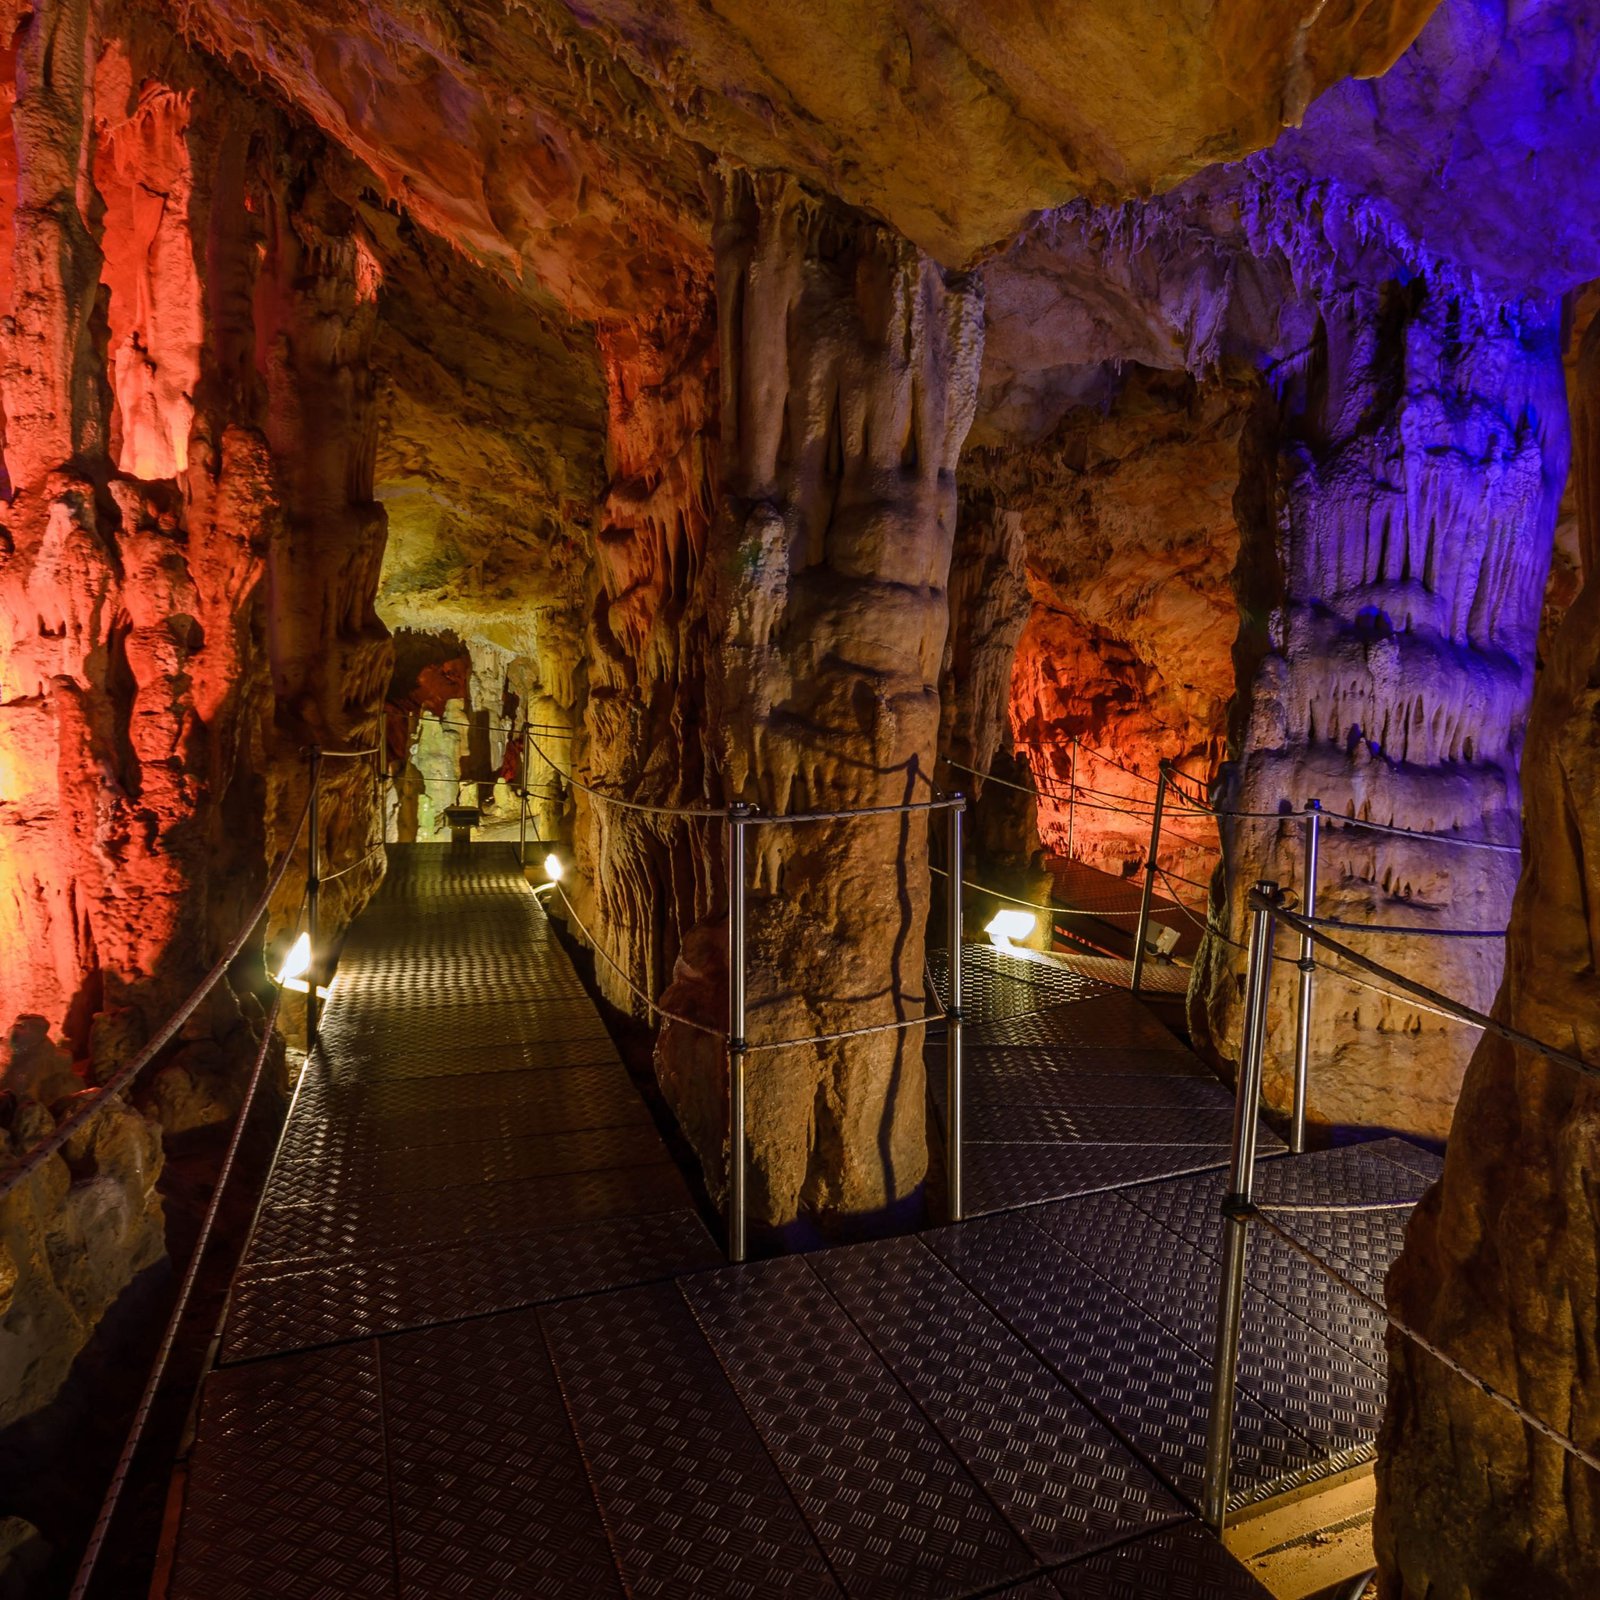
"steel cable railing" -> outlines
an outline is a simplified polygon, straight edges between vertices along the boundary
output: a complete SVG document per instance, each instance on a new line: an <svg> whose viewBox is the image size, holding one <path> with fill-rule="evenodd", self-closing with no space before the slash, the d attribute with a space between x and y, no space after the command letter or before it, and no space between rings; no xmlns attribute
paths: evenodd
<svg viewBox="0 0 1600 1600"><path fill-rule="evenodd" d="M729 1018L725 1031L662 1008L609 953L576 914L564 890L556 890L587 942L651 1013L723 1040L728 1055L730 1120L728 1228L730 1259L742 1262L746 1252L745 1185L746 1170L745 1073L750 1054L829 1043L943 1021L946 1025L949 1125L947 1144L949 1205L952 1221L962 1215L961 1088L962 1069L961 882L963 797L959 794L926 800L767 815L738 800L722 807L684 807L637 801L600 790L559 765L531 734L526 732L524 749L534 749L567 784L600 804L634 812L693 821L720 821L727 830L725 850L729 904ZM746 831L751 828L854 821L862 818L942 812L947 816L949 857L956 870L946 897L952 955L951 999L941 1012L795 1039L750 1041L746 1036L745 908L746 900Z"/></svg>
<svg viewBox="0 0 1600 1600"><path fill-rule="evenodd" d="M1279 921L1300 934L1303 944L1321 948L1437 1009L1584 1076L1600 1078L1600 1067L1358 954L1325 931L1331 920L1296 914L1284 907L1279 885L1264 880L1250 892L1251 930L1247 960L1244 1019L1227 1190L1221 1205L1224 1236L1203 1503L1204 1519L1220 1534L1226 1517L1243 1309L1248 1223L1258 1222L1385 1319L1390 1326L1567 1453L1600 1471L1595 1455L1507 1396L1409 1325L1274 1220L1273 1215L1336 1214L1359 1210L1391 1209L1388 1204L1263 1205L1254 1198L1257 1114L1263 1079L1268 1003L1276 928Z"/></svg>
<svg viewBox="0 0 1600 1600"><path fill-rule="evenodd" d="M84 1600L173 1351L175 1347L255 1101L275 1033L283 992L279 987L267 1015L253 1065L225 1154L173 1307L84 1552L70 1594L70 1600Z"/></svg>

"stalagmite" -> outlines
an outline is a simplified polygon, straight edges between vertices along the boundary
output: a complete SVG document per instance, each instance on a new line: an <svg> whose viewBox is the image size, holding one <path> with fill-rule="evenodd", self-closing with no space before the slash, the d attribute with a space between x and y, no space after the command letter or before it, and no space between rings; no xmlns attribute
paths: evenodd
<svg viewBox="0 0 1600 1600"><path fill-rule="evenodd" d="M1594 1291L1600 1236L1594 1165L1600 1090L1590 1078L1489 1035L1471 1059L1451 1132L1444 1177L1412 1219L1403 1256L1388 1280L1389 1304L1401 1318L1591 1455L1600 1453L1600 1402L1593 1380L1600 1348L1600 1312ZM1454 1596L1587 1596L1600 1589L1600 1474L1538 1434L1402 1337L1391 1335L1389 1404L1380 1445L1378 1542L1385 1600ZM1580 358L1573 435L1584 585L1559 627L1532 703L1522 770L1528 862L1509 920L1505 982L1494 1012L1513 1026L1590 1063L1600 1063L1600 1021L1591 864L1600 852L1593 799L1600 776L1595 717L1596 642L1600 637L1600 504L1595 495L1600 454L1600 339L1592 328Z"/></svg>

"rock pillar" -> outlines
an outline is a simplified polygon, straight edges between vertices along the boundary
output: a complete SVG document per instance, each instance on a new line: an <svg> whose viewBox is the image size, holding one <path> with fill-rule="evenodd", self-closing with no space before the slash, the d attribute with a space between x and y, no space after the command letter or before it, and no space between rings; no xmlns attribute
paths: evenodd
<svg viewBox="0 0 1600 1600"><path fill-rule="evenodd" d="M720 792L705 705L705 585L707 548L715 502L716 334L709 282L684 284L684 311L646 324L607 324L598 333L606 373L608 483L597 535L586 660L587 690L578 765L593 788L646 803L673 807L715 805ZM644 1010L617 967L643 992L658 996L668 981L684 935L709 910L715 894L717 841L706 826L596 802L581 791L575 795L578 882L570 888L579 915L606 947L594 972L608 999L636 1015ZM552 757L563 766L573 758L573 746L546 739Z"/></svg>
<svg viewBox="0 0 1600 1600"><path fill-rule="evenodd" d="M1485 1038L1471 1060L1451 1130L1444 1175L1415 1213L1387 1289L1394 1311L1473 1371L1593 1454L1600 1454L1600 1198L1594 1171L1600 1084L1493 1038ZM1564 1600L1600 1593L1600 1475L1527 1428L1428 1355L1391 1334L1388 1408L1380 1441L1377 1541L1385 1600L1538 1595ZM1516 1027L1592 1063L1600 1063L1596 904L1600 827L1592 798L1600 787L1600 496L1600 334L1592 327L1581 352L1574 433L1584 585L1557 632L1533 697L1522 777L1526 806L1526 862L1511 916L1504 981L1495 1011Z"/></svg>
<svg viewBox="0 0 1600 1600"><path fill-rule="evenodd" d="M1568 451L1558 317L1546 310L1483 304L1423 282L1328 295L1308 349L1281 364L1243 442L1244 468L1235 504L1241 531L1239 678L1226 765L1214 796L1225 810L1278 813L1317 798L1332 819L1359 819L1439 836L1430 840L1332 824L1323 831L1318 913L1356 922L1488 932L1483 939L1351 935L1362 953L1481 1008L1495 995L1520 841L1518 777L1542 596ZM1326 972L1318 975L1309 1098L1313 1118L1444 1134L1475 1036L1452 1021ZM1301 824L1225 819L1220 921L1233 942L1246 938L1244 895L1262 877L1299 892ZM1211 937L1191 994L1196 1026L1223 1056L1236 1056L1243 978L1240 949ZM1287 1105L1292 1051L1293 964L1279 963L1266 1073L1270 1101ZM1463 847L1461 839L1511 846L1510 853Z"/></svg>
<svg viewBox="0 0 1600 1600"><path fill-rule="evenodd" d="M708 701L727 793L768 815L924 801L931 795L956 498L955 463L972 417L981 349L981 290L970 278L947 273L889 230L845 208L812 199L785 177L724 174L716 185L714 226L721 377L722 495L712 535ZM925 1010L924 929L929 897L927 816L907 814L754 829L749 872L749 1037L757 1044L918 1017ZM803 1210L831 1221L879 1213L915 1195L926 1168L921 1028L752 1055L748 1089L752 1213L780 1225ZM657 1051L662 1082L718 1190L724 1170L726 1072L717 1042L669 1024ZM687 941L668 1000L720 1019L726 926L703 924Z"/></svg>

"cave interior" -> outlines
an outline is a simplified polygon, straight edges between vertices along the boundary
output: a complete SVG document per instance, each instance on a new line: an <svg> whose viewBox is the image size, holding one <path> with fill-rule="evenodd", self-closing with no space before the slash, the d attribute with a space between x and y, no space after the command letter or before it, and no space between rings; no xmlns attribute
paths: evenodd
<svg viewBox="0 0 1600 1600"><path fill-rule="evenodd" d="M1283 1133L1301 1057L1313 1148L1399 1135L1444 1161L1395 1234L1372 1461L1371 1561L1384 1600L1600 1594L1600 1090L1600 718L1600 430L1600 10L1579 0L1382 0L1273 7L1146 0L964 7L944 0L518 0L15 0L0 37L0 1313L0 1596L68 1593L186 1265L198 1284L96 1593L214 1593L163 1556L170 1476L216 1320L296 1086L388 1048L339 989L384 916L463 941L450 977L395 937L420 1045L487 1062L499 1046L445 1027L462 997L514 1007L468 869L435 882L437 861L516 861L517 940L579 983L662 1142L650 1147L723 1251L735 1206L762 1262L808 1260L961 1222L949 1147L1004 1143L977 1118L951 1141L949 927L972 947L971 1074L1085 1071L989 1027L1008 959L1102 997L1131 985L1229 1103L1254 1030L1267 1124ZM1376 965L1312 959L1284 926L1256 1019L1247 957L1262 883ZM404 1148L444 1145L490 1100L443 1080ZM194 1243L236 1128L241 1170L208 1259ZM479 1242L581 1221L560 1199ZM293 1589L246 1577L237 1593L322 1593L309 1541ZM482 1594L601 1592L528 1572ZM897 1593L837 1564L815 1592ZM606 1522L626 1593L652 1591ZM952 1558L926 1594L977 1593ZM756 1593L708 1567L688 1593ZM729 1051L730 1003L759 1049ZM334 1189L368 1153L329 1155Z"/></svg>

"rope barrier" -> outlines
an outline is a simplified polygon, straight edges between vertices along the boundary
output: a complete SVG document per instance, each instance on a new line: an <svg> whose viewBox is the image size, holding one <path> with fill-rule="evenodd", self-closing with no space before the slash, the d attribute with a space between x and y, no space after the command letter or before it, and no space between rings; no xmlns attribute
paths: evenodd
<svg viewBox="0 0 1600 1600"><path fill-rule="evenodd" d="M322 873L319 877L319 883L325 885L355 870L369 861L384 853L384 845L378 844L363 855L345 866L333 872Z"/></svg>
<svg viewBox="0 0 1600 1600"><path fill-rule="evenodd" d="M928 801L918 801L847 809L780 814L751 813L742 819L746 824L768 826L852 819L862 817L965 808L965 797L946 797Z"/></svg>
<svg viewBox="0 0 1600 1600"><path fill-rule="evenodd" d="M1414 1209L1419 1200L1413 1199L1390 1202L1362 1202L1331 1204L1256 1204L1256 1209L1264 1213L1281 1214L1297 1214L1334 1215L1350 1213L1373 1213Z"/></svg>
<svg viewBox="0 0 1600 1600"><path fill-rule="evenodd" d="M51 1134L22 1154L0 1177L0 1201L5 1199L27 1180L81 1128L105 1109L132 1083L175 1036L240 953L261 917L265 914L302 838L310 808L309 795L294 832L247 921L194 991L133 1059L115 1072L91 1099L64 1117Z"/></svg>
<svg viewBox="0 0 1600 1600"><path fill-rule="evenodd" d="M1008 894L963 876L961 880L963 886L996 899L1051 916L1076 916L1097 919L1107 919L1121 917L1137 917L1137 910L1106 910L1100 911L1036 902ZM930 872L942 877L948 877L948 870L931 864Z"/></svg>
<svg viewBox="0 0 1600 1600"><path fill-rule="evenodd" d="M383 751L384 745L380 743L368 748L352 750L318 748L318 753L323 759L360 759L379 754Z"/></svg>
<svg viewBox="0 0 1600 1600"><path fill-rule="evenodd" d="M941 1010L912 1018L831 1033L746 1044L746 1054L769 1052L788 1048L832 1042L886 1032L898 1031L930 1023L938 1023L946 1021L946 1014Z"/></svg>
<svg viewBox="0 0 1600 1600"><path fill-rule="evenodd" d="M696 1031L724 1041L729 1037L726 1030L713 1027L663 1007L638 986L624 969L599 943L577 914L559 883L553 884L574 922L596 952L618 975L633 994L654 1013ZM839 1032L746 1044L746 1053L751 1054L835 1041L902 1029L944 1020L943 1010L923 1016Z"/></svg>
<svg viewBox="0 0 1600 1600"><path fill-rule="evenodd" d="M606 951L577 914L559 881L552 881L552 886L566 907L569 915L595 952L622 980L629 990L654 1013L701 1033L723 1040L728 1037L725 1030L715 1028L661 1006L636 984L628 972Z"/></svg>
<svg viewBox="0 0 1600 1600"><path fill-rule="evenodd" d="M1432 1341L1395 1315L1383 1304L1318 1255L1286 1229L1275 1223L1257 1207L1251 1207L1248 1214L1255 1216L1261 1225L1377 1314L1389 1325L1523 1423L1567 1454L1600 1473L1600 1458L1469 1370Z"/></svg>
<svg viewBox="0 0 1600 1600"><path fill-rule="evenodd" d="M957 762L947 756L940 756L945 764L1011 790L1047 800L1058 806L1076 805L1085 809L1135 817L1143 821L1153 817L1154 805L1137 801L1121 806L1075 798L1078 794L1108 793L1075 785L1072 798L1050 790L1018 783ZM1167 836L1203 849L1215 849L1216 845L1167 829ZM1113 796L1118 799L1126 799L1130 797Z"/></svg>
<svg viewBox="0 0 1600 1600"><path fill-rule="evenodd" d="M1422 935L1434 937L1478 939L1505 939L1506 933L1502 930L1468 930L1448 928L1431 928L1418 925L1364 924L1329 918L1318 917L1307 919L1320 927L1335 929L1347 933L1365 933L1403 935Z"/></svg>
<svg viewBox="0 0 1600 1600"><path fill-rule="evenodd" d="M1500 853L1521 856L1521 845L1510 845L1404 828L1391 824L1383 824L1360 818L1325 813L1323 822L1347 829L1361 829Z"/></svg>
<svg viewBox="0 0 1600 1600"><path fill-rule="evenodd" d="M626 809L647 814L661 815L700 820L726 820L728 813L726 808L692 808L664 806L634 801L608 794L585 783L563 768L550 756L530 733L528 737L528 744L571 786L601 801Z"/></svg>
<svg viewBox="0 0 1600 1600"><path fill-rule="evenodd" d="M274 1035L283 994L281 987L275 992L226 1152L170 1316L77 1572L69 1600L82 1600L87 1592L185 1316L254 1103Z"/></svg>
<svg viewBox="0 0 1600 1600"><path fill-rule="evenodd" d="M1475 1028L1481 1031L1481 1025L1466 1021L1450 1012L1428 1004L1411 996L1397 993L1326 962L1316 961L1317 968L1348 983L1381 995L1392 1000L1400 1001L1414 1008L1466 1027Z"/></svg>
<svg viewBox="0 0 1600 1600"><path fill-rule="evenodd" d="M1518 1046L1591 1077L1600 1078L1600 1067L1538 1039L1364 957L1325 934L1315 922L1267 901L1257 890L1251 890L1248 900L1253 909L1271 909L1276 919L1301 932L1314 942L1365 972L1392 982L1409 995L1419 998L1461 1020L1472 1023Z"/></svg>

